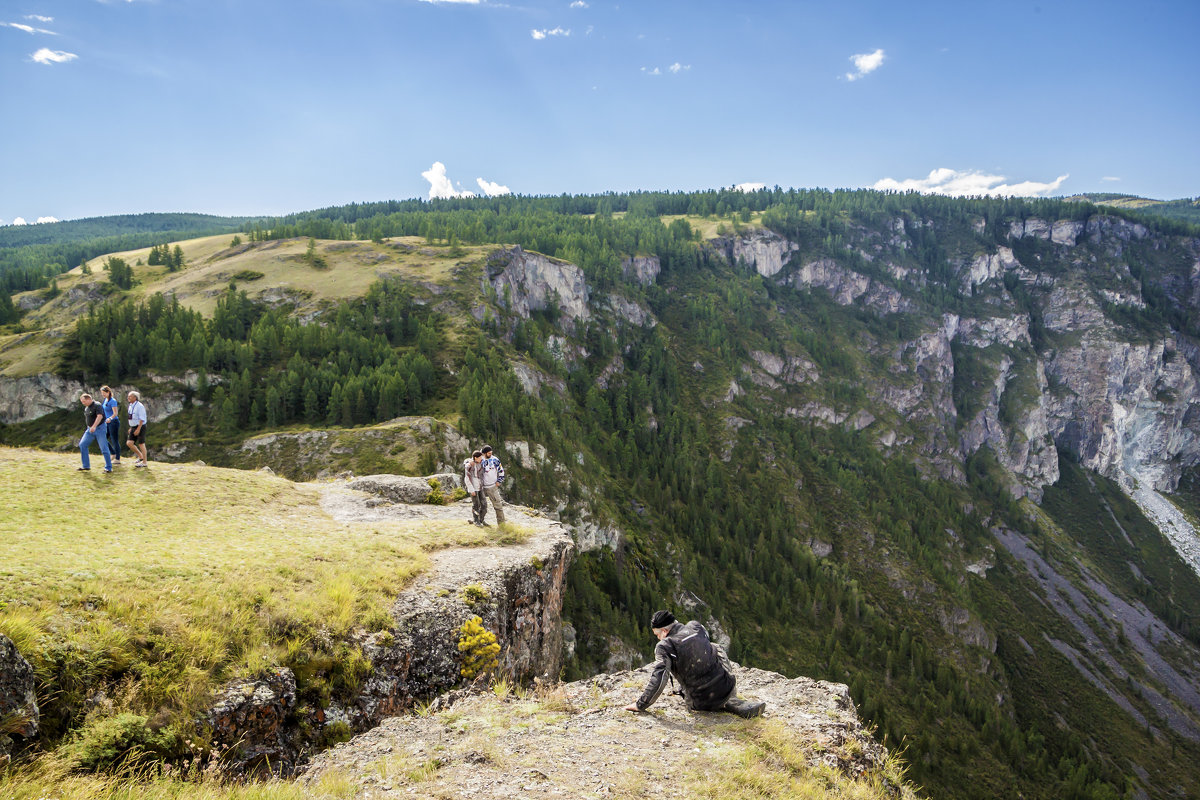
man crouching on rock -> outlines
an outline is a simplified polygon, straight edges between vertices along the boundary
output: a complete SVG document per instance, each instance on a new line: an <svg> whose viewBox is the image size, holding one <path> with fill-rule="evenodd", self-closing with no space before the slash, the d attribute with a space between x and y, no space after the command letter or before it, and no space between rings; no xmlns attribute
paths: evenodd
<svg viewBox="0 0 1200 800"><path fill-rule="evenodd" d="M649 684L638 700L624 708L629 711L642 712L654 703L662 693L669 672L678 682L689 709L701 711L727 711L749 719L761 715L765 708L765 702L739 699L736 695L736 681L728 656L720 646L711 642L705 628L695 620L681 625L669 611L659 610L653 616L651 622L653 632L659 641L655 649L655 664Z"/></svg>

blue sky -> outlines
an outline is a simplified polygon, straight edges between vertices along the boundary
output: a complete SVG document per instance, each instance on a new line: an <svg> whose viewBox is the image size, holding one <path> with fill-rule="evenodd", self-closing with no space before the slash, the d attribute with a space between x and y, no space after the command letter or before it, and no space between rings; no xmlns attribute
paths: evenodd
<svg viewBox="0 0 1200 800"><path fill-rule="evenodd" d="M698 189L749 183L789 186L914 188L945 192L1045 194L1114 191L1164 198L1200 195L1200 71L1195 62L1200 1L1163 2L712 2L680 0L458 2L410 0L4 0L0 4L0 221L153 211L276 214L350 202L429 196L432 185L448 191L548 194L640 189Z"/></svg>

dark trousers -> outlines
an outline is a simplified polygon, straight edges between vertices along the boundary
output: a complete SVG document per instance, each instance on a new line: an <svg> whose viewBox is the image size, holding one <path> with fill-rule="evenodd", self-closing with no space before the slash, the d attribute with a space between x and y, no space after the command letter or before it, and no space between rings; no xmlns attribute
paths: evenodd
<svg viewBox="0 0 1200 800"><path fill-rule="evenodd" d="M120 426L119 419L106 423L109 448L114 460L120 460L122 445L119 438Z"/></svg>
<svg viewBox="0 0 1200 800"><path fill-rule="evenodd" d="M480 523L484 522L484 518L487 511L487 501L484 493L481 489L472 496L472 507L473 521Z"/></svg>

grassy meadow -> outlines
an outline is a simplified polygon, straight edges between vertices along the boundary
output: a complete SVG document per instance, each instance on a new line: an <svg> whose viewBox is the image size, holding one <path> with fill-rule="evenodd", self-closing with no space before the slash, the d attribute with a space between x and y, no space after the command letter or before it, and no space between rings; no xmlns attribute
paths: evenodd
<svg viewBox="0 0 1200 800"><path fill-rule="evenodd" d="M459 264L479 259L492 248L473 246L454 250L445 245L431 245L420 237L396 237L381 242L317 240L314 252L325 266L314 266L305 258L309 239L299 238L231 246L233 234L222 234L177 242L186 257L184 267L175 273L160 265L148 265L150 247L110 254L125 260L133 270L133 288L123 293L110 285L104 266L108 255L89 260L89 276L78 266L56 277L59 294L23 314L20 329L0 336L0 376L19 377L53 370L59 339L90 306L111 296L141 301L158 292L174 296L183 305L210 317L220 295L232 280L254 300L266 297L294 303L300 312L313 311L328 302L364 296L372 283L391 274L419 284L447 284ZM48 296L46 289L18 294L18 300L25 295Z"/></svg>
<svg viewBox="0 0 1200 800"><path fill-rule="evenodd" d="M351 629L382 630L390 625L390 600L428 564L428 552L445 546L472 546L515 535L509 527L480 529L463 522L427 520L348 524L333 521L320 507L318 485L294 483L274 475L193 465L152 464L147 470L124 466L108 476L99 470L77 473L78 456L0 447L0 501L8 512L0 518L0 630L12 639L37 670L43 734L48 742L96 718L127 711L184 731L216 685L265 667L303 663L307 680L334 683L322 692L339 689L332 675L352 676L338 662L352 662L361 677L363 655L344 641ZM321 675L312 676L314 663L328 665Z"/></svg>

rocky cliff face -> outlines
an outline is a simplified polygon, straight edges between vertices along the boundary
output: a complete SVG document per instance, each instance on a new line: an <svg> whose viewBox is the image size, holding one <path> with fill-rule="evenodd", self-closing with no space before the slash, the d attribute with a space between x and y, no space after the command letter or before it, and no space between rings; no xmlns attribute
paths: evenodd
<svg viewBox="0 0 1200 800"><path fill-rule="evenodd" d="M508 311L522 317L528 317L532 311L547 310L553 303L571 329L578 322L587 320L591 314L588 304L589 292L582 270L575 265L539 254L526 252L518 246L511 249L500 250L489 257L485 277L485 288L494 293L497 303Z"/></svg>
<svg viewBox="0 0 1200 800"><path fill-rule="evenodd" d="M886 379L863 382L871 398L873 423L887 447L906 438L894 428L913 428L918 452L942 476L961 476L962 460L986 446L1013 476L1013 492L1039 498L1043 487L1058 480L1058 447L1106 476L1172 491L1184 469L1200 462L1200 408L1196 405L1200 350L1192 340L1165 326L1147 339L1120 321L1121 309L1144 310L1142 278L1133 277L1128 247L1152 236L1143 225L1097 215L1086 221L1026 219L1010 223L1007 242L985 251L950 256L958 277L952 287L978 309L968 314L946 314L922 297L928 278L889 262L888 253L910 249L909 230L933 223L901 220L883 235L867 230L847 251L859 254L845 261L871 267L871 275L846 266L836 257L805 259L798 246L772 233L757 232L735 240L716 239L713 246L733 263L740 260L765 277L807 291L822 289L836 304L860 308L885 317L902 313L917 321L921 333L893 348ZM1171 249L1193 266L1179 274L1158 277L1159 290L1175 296L1182 309L1200 296L1200 242L1163 236L1153 242L1156 249ZM828 424L844 424L858 409L782 402L781 409ZM746 366L750 381L771 392L780 389L781 355ZM1032 259L1024 264L1015 249L1025 241ZM888 409L896 416L879 415L879 408ZM810 369L809 381L820 380Z"/></svg>
<svg viewBox="0 0 1200 800"><path fill-rule="evenodd" d="M391 610L393 625L375 633L361 631L345 644L360 651L370 664L370 671L350 696L340 696L325 707L301 706L295 673L287 667L277 667L257 677L233 683L224 690L202 719L216 742L234 747L226 759L233 773L266 769L287 775L331 739L363 731L463 683L459 628L469 617L478 616L500 645L500 674L516 682L557 676L564 658L561 612L566 573L575 549L562 525L515 506L505 509L510 522L531 532L525 541L507 546L447 550L434 554L432 567L397 598ZM379 519L464 519L470 517L469 500L445 507L406 503L405 487L396 485L395 476L371 476L349 483L329 486L322 505L335 518L351 524L368 524Z"/></svg>
<svg viewBox="0 0 1200 800"><path fill-rule="evenodd" d="M744 236L714 239L710 243L714 250L732 263L744 263L764 277L772 277L781 271L793 252L798 249L798 245L769 230L763 229L756 229Z"/></svg>
<svg viewBox="0 0 1200 800"><path fill-rule="evenodd" d="M46 371L35 375L17 378L0 378L0 423L11 424L30 421L55 411L79 407L79 396L86 391L98 397L100 384L88 385ZM134 389L144 394L149 423L158 423L179 412L184 406L185 398L183 388L196 389L198 374L193 371L181 376L148 376L136 385L119 385L112 387L124 406L127 393ZM214 385L221 382L218 376L211 381Z"/></svg>
<svg viewBox="0 0 1200 800"><path fill-rule="evenodd" d="M35 695L35 675L31 666L8 637L0 633L0 769L6 763L14 745L13 736L28 740L37 734L40 717Z"/></svg>
<svg viewBox="0 0 1200 800"><path fill-rule="evenodd" d="M58 410L71 407L79 402L78 397L86 390L80 382L61 377L47 372L28 377L0 379L0 422L8 424L30 421Z"/></svg>

